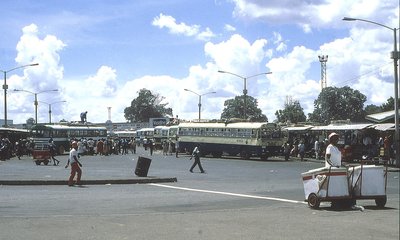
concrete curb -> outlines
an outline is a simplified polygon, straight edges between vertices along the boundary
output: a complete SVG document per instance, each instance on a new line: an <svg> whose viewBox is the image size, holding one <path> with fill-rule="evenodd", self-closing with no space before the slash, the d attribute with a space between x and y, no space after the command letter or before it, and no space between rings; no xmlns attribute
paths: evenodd
<svg viewBox="0 0 400 240"><path fill-rule="evenodd" d="M177 178L176 177L168 178L155 178L147 177L149 178L126 179L119 179L97 180L82 180L81 183L83 185L96 185L117 184L141 184L156 183L177 182ZM33 185L67 185L67 181L65 180L0 180L0 185L28 185L26 186Z"/></svg>

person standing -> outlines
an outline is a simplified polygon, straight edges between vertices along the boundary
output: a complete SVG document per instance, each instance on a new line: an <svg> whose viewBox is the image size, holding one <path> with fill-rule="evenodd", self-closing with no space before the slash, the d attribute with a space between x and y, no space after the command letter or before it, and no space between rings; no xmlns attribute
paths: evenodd
<svg viewBox="0 0 400 240"><path fill-rule="evenodd" d="M290 142L286 142L283 146L285 161L288 161L289 160L291 147L289 143Z"/></svg>
<svg viewBox="0 0 400 240"><path fill-rule="evenodd" d="M179 139L177 136L175 146L175 150L176 158L178 158L179 150Z"/></svg>
<svg viewBox="0 0 400 240"><path fill-rule="evenodd" d="M192 157L191 155L190 160L194 157L194 162L189 171L192 173L193 173L193 170L196 165L198 165L201 172L201 173L205 173L205 172L202 167L200 160L200 153L199 146L196 146L193 151L192 153Z"/></svg>
<svg viewBox="0 0 400 240"><path fill-rule="evenodd" d="M330 134L328 138L330 144L327 146L325 156L325 167L340 167L342 163L342 159L341 152L338 147L339 136L340 135L334 132Z"/></svg>
<svg viewBox="0 0 400 240"><path fill-rule="evenodd" d="M319 158L319 156L320 148L318 139L316 139L314 143L314 148L316 159L317 161Z"/></svg>
<svg viewBox="0 0 400 240"><path fill-rule="evenodd" d="M71 171L68 183L68 186L73 186L74 180L75 175L77 174L77 178L76 183L77 185L81 185L81 179L82 171L80 167L82 167L82 165L79 161L78 159L78 155L77 148L78 150L78 145L76 141L72 142L72 148L70 152L68 161L66 166L64 167L67 168L68 168L69 164L71 164Z"/></svg>
<svg viewBox="0 0 400 240"><path fill-rule="evenodd" d="M152 140L149 140L150 155L152 156L154 148L154 145Z"/></svg>
<svg viewBox="0 0 400 240"><path fill-rule="evenodd" d="M304 159L305 153L305 145L303 141L303 139L298 145L298 150L301 161L305 160Z"/></svg>
<svg viewBox="0 0 400 240"><path fill-rule="evenodd" d="M57 152L56 147L56 145L55 145L53 140L51 140L53 139L49 140L49 144L48 144L51 157L53 161L53 164L54 166L59 165L60 161L55 158L56 152Z"/></svg>

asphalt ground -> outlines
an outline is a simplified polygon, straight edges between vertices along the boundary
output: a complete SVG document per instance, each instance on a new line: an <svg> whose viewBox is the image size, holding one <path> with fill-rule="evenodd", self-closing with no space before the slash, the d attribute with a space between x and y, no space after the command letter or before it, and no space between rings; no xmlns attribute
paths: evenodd
<svg viewBox="0 0 400 240"><path fill-rule="evenodd" d="M151 169L146 177L140 177L135 174L136 165L140 156L152 159L149 152L139 147L136 154L119 155L119 158L114 155L107 156L97 155L92 156L86 155L81 157L80 161L83 165L82 170L83 172L81 181L82 185L111 184L136 184L176 182L178 180L176 176L164 176L165 172L151 165ZM68 155L55 156L61 163L55 167L51 161L48 165L36 165L32 156L23 156L19 161L17 157L4 161L0 161L0 185L66 185L70 174L70 168L65 168L68 159ZM305 161L314 162L319 162L323 164L323 160L318 160L311 158L304 158ZM283 161L283 157L272 157L268 161ZM399 168L389 167L387 171L398 172ZM300 158L295 157L291 157L289 161L300 161ZM153 155L163 155L160 151L155 151ZM179 155L182 157L189 157L186 155Z"/></svg>
<svg viewBox="0 0 400 240"><path fill-rule="evenodd" d="M115 157L116 155L105 156L99 155L90 156L86 155L79 158L82 165L82 174L81 185L109 184L127 184L156 183L175 182L178 180L173 176L163 176L162 173L155 172L156 175L151 175L151 170L146 177L140 177L135 174L136 166L139 156L150 158L147 152L140 151L136 154L119 155L119 157ZM0 161L0 185L67 185L67 181L70 175L70 166L65 168L68 159L68 155L55 156L60 161L59 165L54 166L52 161L45 165L43 163L36 165L35 160L30 156L23 156L19 161L17 157L4 161Z"/></svg>

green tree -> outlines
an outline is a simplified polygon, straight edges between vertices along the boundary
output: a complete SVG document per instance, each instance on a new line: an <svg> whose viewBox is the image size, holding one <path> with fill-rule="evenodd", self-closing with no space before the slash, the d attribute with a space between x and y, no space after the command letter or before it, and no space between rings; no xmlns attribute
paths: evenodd
<svg viewBox="0 0 400 240"><path fill-rule="evenodd" d="M314 111L309 114L309 120L314 122L318 122L328 124L333 120L342 120L349 119L353 122L365 121L365 111L363 107L366 100L366 96L358 91L359 90L354 90L347 86L341 88L333 87L328 87L323 89L316 100L314 102Z"/></svg>
<svg viewBox="0 0 400 240"><path fill-rule="evenodd" d="M124 111L124 115L127 120L131 122L147 122L151 118L163 117L172 116L172 109L166 107L169 103L160 103L165 99L158 94L154 94L149 90L145 89L141 89L138 93L138 97L132 100L130 107L126 107Z"/></svg>
<svg viewBox="0 0 400 240"><path fill-rule="evenodd" d="M377 113L382 112L382 107L374 105L375 104L369 104L371 105L367 105L365 108L366 115L374 114Z"/></svg>
<svg viewBox="0 0 400 240"><path fill-rule="evenodd" d="M244 114L244 95L240 95L242 96L237 96L233 99L229 99L224 102L224 107L223 111L221 115L221 119L242 118L243 118ZM268 121L268 118L263 114L262 113L261 109L258 108L258 103L256 99L252 97L247 95L246 98L246 115L249 121L254 122L263 122Z"/></svg>
<svg viewBox="0 0 400 240"><path fill-rule="evenodd" d="M31 117L32 118L28 118L26 121L26 124L29 125L34 125L35 123L35 119Z"/></svg>
<svg viewBox="0 0 400 240"><path fill-rule="evenodd" d="M284 123L289 121L292 123L305 122L306 120L306 116L303 109L300 104L298 100L292 101L290 100L285 103L284 108L283 110L277 110L275 114L277 118L278 122L280 122Z"/></svg>
<svg viewBox="0 0 400 240"><path fill-rule="evenodd" d="M381 107L383 112L384 111L389 111L394 110L394 102L395 102L393 97L389 97L391 98L387 99L387 102L382 104ZM400 104L400 98L398 101L398 107Z"/></svg>

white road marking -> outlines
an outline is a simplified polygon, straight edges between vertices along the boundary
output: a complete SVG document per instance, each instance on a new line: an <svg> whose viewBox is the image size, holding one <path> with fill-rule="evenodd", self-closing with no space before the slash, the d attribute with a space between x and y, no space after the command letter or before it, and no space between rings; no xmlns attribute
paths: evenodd
<svg viewBox="0 0 400 240"><path fill-rule="evenodd" d="M151 185L161 187L174 189L188 191L197 192L208 193L224 195L239 197L248 198L259 199L277 201L290 203L303 204L307 204L307 203L303 201L299 201L281 198L270 197L253 195L243 194L233 193L227 192L215 191L199 189L180 187L167 185L161 184L150 183L149 185Z"/></svg>

